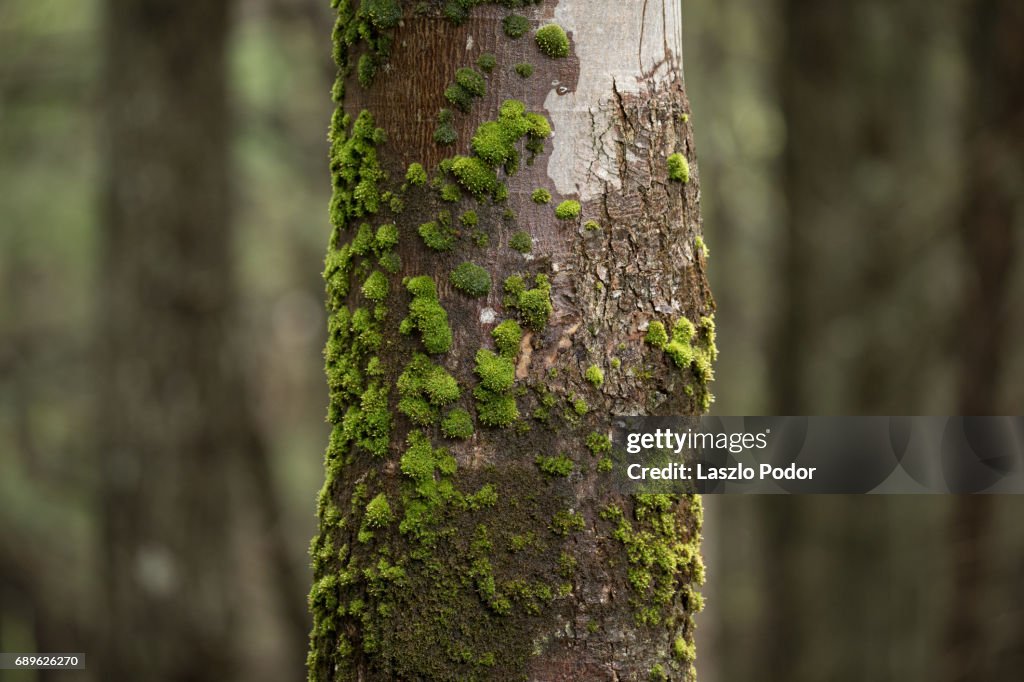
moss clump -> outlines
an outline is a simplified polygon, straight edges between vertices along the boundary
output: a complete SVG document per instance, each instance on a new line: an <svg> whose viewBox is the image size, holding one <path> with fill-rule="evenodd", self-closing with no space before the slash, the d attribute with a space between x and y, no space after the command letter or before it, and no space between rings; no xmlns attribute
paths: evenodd
<svg viewBox="0 0 1024 682"><path fill-rule="evenodd" d="M668 173L670 180L688 184L690 177L690 171L688 162L685 156L680 153L674 153L667 158Z"/></svg>
<svg viewBox="0 0 1024 682"><path fill-rule="evenodd" d="M471 68L465 67L457 69L456 74L455 82L467 92L474 97L483 97L486 93L486 84L482 75Z"/></svg>
<svg viewBox="0 0 1024 682"><path fill-rule="evenodd" d="M710 252L702 236L698 235L695 239L695 246L697 251L700 252L705 259L710 256Z"/></svg>
<svg viewBox="0 0 1024 682"><path fill-rule="evenodd" d="M392 511L386 494L382 492L372 499L365 507L364 526L371 528L383 528L394 521L394 516Z"/></svg>
<svg viewBox="0 0 1024 682"><path fill-rule="evenodd" d="M511 14L503 19L502 23L504 32L509 38L516 39L520 38L528 32L530 28L530 21L521 15Z"/></svg>
<svg viewBox="0 0 1024 682"><path fill-rule="evenodd" d="M474 426L472 417L466 409L459 408L455 408L442 420L441 427L442 434L447 438L452 439L469 439L474 433Z"/></svg>
<svg viewBox="0 0 1024 682"><path fill-rule="evenodd" d="M374 237L375 247L378 251L386 251L393 248L398 245L399 234L397 226L392 223L379 226Z"/></svg>
<svg viewBox="0 0 1024 682"><path fill-rule="evenodd" d="M645 342L659 349L664 349L669 341L668 335L665 327L663 323L659 321L652 321L649 325L645 337Z"/></svg>
<svg viewBox="0 0 1024 682"><path fill-rule="evenodd" d="M567 536L571 533L581 531L585 529L585 522L582 514L568 510L563 510L555 513L552 518L549 529L556 534L562 536Z"/></svg>
<svg viewBox="0 0 1024 682"><path fill-rule="evenodd" d="M456 380L443 368L435 364L425 355L416 353L399 377L397 384L400 397L397 409L408 417L414 424L425 426L435 423L439 416L439 408L452 403L460 397L461 391Z"/></svg>
<svg viewBox="0 0 1024 682"><path fill-rule="evenodd" d="M611 363L610 362L612 369L617 370L621 367L621 361L620 359L616 357L617 358L612 358Z"/></svg>
<svg viewBox="0 0 1024 682"><path fill-rule="evenodd" d="M549 57L554 58L564 58L569 56L570 52L570 45L568 37L562 27L556 24L549 24L537 30L535 37L537 45L542 52Z"/></svg>
<svg viewBox="0 0 1024 682"><path fill-rule="evenodd" d="M442 212L436 220L420 225L418 232L427 247L437 251L449 251L454 248L456 241L456 234L451 225L451 215L447 212Z"/></svg>
<svg viewBox="0 0 1024 682"><path fill-rule="evenodd" d="M513 320L506 320L495 327L491 332L500 356L509 359L513 359L518 355L522 336L522 330L518 323Z"/></svg>
<svg viewBox="0 0 1024 682"><path fill-rule="evenodd" d="M483 53L478 58L476 62L477 66L486 73L491 73L496 66L497 62L495 55L488 53Z"/></svg>
<svg viewBox="0 0 1024 682"><path fill-rule="evenodd" d="M447 183L443 185L439 194L442 201L453 203L461 202L462 196L459 187L453 183Z"/></svg>
<svg viewBox="0 0 1024 682"><path fill-rule="evenodd" d="M566 477L570 475L574 468L574 463L566 454L561 454L557 456L544 456L538 455L534 461L543 474L553 477Z"/></svg>
<svg viewBox="0 0 1024 682"><path fill-rule="evenodd" d="M408 166L405 178L406 182L411 186L422 186L426 184L427 180L427 174L423 166L419 163L413 163Z"/></svg>
<svg viewBox="0 0 1024 682"><path fill-rule="evenodd" d="M516 74L525 79L531 77L533 73L534 69L533 65L529 63L518 63L514 68Z"/></svg>
<svg viewBox="0 0 1024 682"><path fill-rule="evenodd" d="M660 663L653 666L649 674L649 680L652 682L667 682L669 678L663 666Z"/></svg>
<svg viewBox="0 0 1024 682"><path fill-rule="evenodd" d="M372 84L377 72L377 56L373 53L366 53L360 57L357 63L357 76L360 83L364 88L369 88Z"/></svg>
<svg viewBox="0 0 1024 682"><path fill-rule="evenodd" d="M474 210L469 210L462 214L459 219L460 223L465 227L470 228L475 227L479 221L478 215Z"/></svg>
<svg viewBox="0 0 1024 682"><path fill-rule="evenodd" d="M491 277L487 270L482 267L470 262L465 262L458 266L450 275L450 280L453 286L472 297L480 297L485 296L489 293L491 286Z"/></svg>
<svg viewBox="0 0 1024 682"><path fill-rule="evenodd" d="M495 170L478 157L457 156L454 160L451 167L452 172L461 185L479 199L489 194L493 195L497 190L499 185Z"/></svg>
<svg viewBox="0 0 1024 682"><path fill-rule="evenodd" d="M578 416L585 416L589 411L589 406L585 400L581 397L571 395L570 400L573 410Z"/></svg>
<svg viewBox="0 0 1024 682"><path fill-rule="evenodd" d="M600 367L596 365L590 365L585 373L585 377L588 382L599 388L604 383L604 374Z"/></svg>
<svg viewBox="0 0 1024 682"><path fill-rule="evenodd" d="M511 389L515 380L515 367L511 360L486 349L479 349L476 355L476 365L475 372L479 377L481 386L491 391L500 392Z"/></svg>
<svg viewBox="0 0 1024 682"><path fill-rule="evenodd" d="M526 231L518 231L510 237L508 244L510 248L523 254L531 252L532 248L532 238Z"/></svg>
<svg viewBox="0 0 1024 682"><path fill-rule="evenodd" d="M389 292L389 284L387 276L376 270L366 279L361 290L364 296L369 299L376 302L381 302L385 300Z"/></svg>
<svg viewBox="0 0 1024 682"><path fill-rule="evenodd" d="M477 352L475 372L480 379L480 383L474 390L474 395L477 401L477 411L480 422L488 426L506 427L519 418L519 413L514 396L511 391L515 380L515 367L511 359L498 355L486 349L481 349Z"/></svg>
<svg viewBox="0 0 1024 682"><path fill-rule="evenodd" d="M444 146L449 146L455 143L458 139L458 135L454 125L454 113L449 109L441 109L438 114L437 123L434 134L434 141L438 144Z"/></svg>
<svg viewBox="0 0 1024 682"><path fill-rule="evenodd" d="M602 434L597 432L592 432L587 436L586 445L594 456L611 451L612 445L610 438L606 434Z"/></svg>
<svg viewBox="0 0 1024 682"><path fill-rule="evenodd" d="M532 192L531 197L532 201L537 204L548 204L553 199L551 194L547 189L539 188Z"/></svg>
<svg viewBox="0 0 1024 682"><path fill-rule="evenodd" d="M693 663L696 659L696 652L694 644L688 641L683 637L678 637L673 641L672 654L675 659L683 663Z"/></svg>
<svg viewBox="0 0 1024 682"><path fill-rule="evenodd" d="M555 209L555 214L558 219L564 221L577 219L580 215L581 211L581 207L578 201L572 200L565 200Z"/></svg>
<svg viewBox="0 0 1024 682"><path fill-rule="evenodd" d="M547 275L539 274L535 278L535 288L527 289L524 279L520 276L514 275L507 278L504 285L505 297L505 305L516 310L520 315L527 326L537 331L542 330L546 325L549 317L553 310L550 298L551 288Z"/></svg>
<svg viewBox="0 0 1024 682"><path fill-rule="evenodd" d="M450 328L447 313L439 303L435 283L431 277L425 275L411 278L406 281L406 287L413 297L409 307L409 314L402 322L400 328L401 333L408 334L415 330L419 331L425 347L430 354L446 353L452 345L452 332Z"/></svg>
<svg viewBox="0 0 1024 682"><path fill-rule="evenodd" d="M363 0L360 5L360 9L365 16L379 29L389 29L395 27L401 19L402 15L401 3L397 0Z"/></svg>
<svg viewBox="0 0 1024 682"><path fill-rule="evenodd" d="M584 224L584 229L589 232L595 232L601 230L601 225L597 221L590 219L592 220L587 220Z"/></svg>
<svg viewBox="0 0 1024 682"><path fill-rule="evenodd" d="M486 93L486 83L482 75L471 68L463 67L456 70L455 82L448 86L444 93L447 100L460 111L468 112L474 99L482 98Z"/></svg>

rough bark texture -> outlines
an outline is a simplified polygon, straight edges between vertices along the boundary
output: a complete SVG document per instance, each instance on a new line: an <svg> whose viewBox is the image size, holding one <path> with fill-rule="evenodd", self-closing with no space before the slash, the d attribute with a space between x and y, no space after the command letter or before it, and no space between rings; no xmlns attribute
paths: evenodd
<svg viewBox="0 0 1024 682"><path fill-rule="evenodd" d="M707 405L713 345L713 303L707 288L700 242L699 189L681 70L679 8L675 2L563 2L480 4L461 18L450 3L340 2L335 44L339 64L338 111L332 124L333 232L326 267L330 321L326 354L333 432L326 458L327 478L319 503L321 530L312 547L315 580L310 598L314 619L309 665L312 680L591 680L692 679L692 614L700 607L699 498L659 496L623 499L608 490L602 470L612 414L695 414ZM497 185L478 195L450 159L484 159L483 146L469 142L486 120L514 127L522 108L548 119L554 135L513 135L518 157L497 170ZM451 147L435 143L438 110L451 107L443 93L464 66L484 76L487 92L453 115L457 139ZM675 363L661 347L644 342L649 323L680 327L688 357ZM467 260L488 270L490 292L475 298L452 284L448 275ZM568 30L569 56L551 58L538 47L534 32L550 22ZM458 407L472 415L473 435L449 439L439 425ZM448 211L452 228L441 250L429 249L417 231L422 224L443 225ZM526 16L530 29L517 40L505 34L502 20L514 11ZM431 398L445 371L459 384L458 400ZM522 324L523 336L503 345L492 333L508 319ZM520 230L533 240L528 255L508 246ZM672 154L689 159L687 173L669 178ZM569 199L581 202L579 213L556 219L556 208ZM421 185L414 170L403 183L409 164L423 164L428 179ZM484 53L496 56L490 73L475 64ZM553 195L550 204L531 200L537 188ZM526 79L513 68L525 62L534 68ZM475 226L460 219L470 211L478 217ZM377 229L394 224L395 240Z"/></svg>
<svg viewBox="0 0 1024 682"><path fill-rule="evenodd" d="M230 274L226 83L223 63L228 11L226 2L183 3L170 0L108 0L105 10L107 36L104 75L106 177L100 301L99 393L101 562L105 591L101 648L90 662L101 680L223 680L231 674L233 663L233 575L230 564L229 472L248 439L242 407L240 375L228 342L235 294Z"/></svg>

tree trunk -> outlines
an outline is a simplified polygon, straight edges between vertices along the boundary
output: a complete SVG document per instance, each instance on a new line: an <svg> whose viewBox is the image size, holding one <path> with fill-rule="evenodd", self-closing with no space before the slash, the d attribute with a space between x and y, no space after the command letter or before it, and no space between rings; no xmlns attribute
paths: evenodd
<svg viewBox="0 0 1024 682"><path fill-rule="evenodd" d="M707 288L700 237L699 190L681 64L679 3L670 0L628 4L606 0L496 3L410 3L341 0L335 35L338 109L331 126L332 232L325 271L330 319L326 356L332 432L319 508L321 530L312 547L315 580L310 599L314 622L309 660L310 680L504 680L693 679L692 615L700 607L699 498L666 496L625 498L610 491L604 471L611 415L694 414L708 407L713 347L713 303ZM653 322L674 330L671 360Z"/></svg>
<svg viewBox="0 0 1024 682"><path fill-rule="evenodd" d="M228 19L228 2L183 3L172 0L108 0L105 10L104 127L107 161L101 258L99 378L102 565L106 596L102 648L91 660L102 680L224 680L233 672L234 578L231 569L230 475L247 438L240 372L229 343L235 297L230 265L227 96L224 53Z"/></svg>

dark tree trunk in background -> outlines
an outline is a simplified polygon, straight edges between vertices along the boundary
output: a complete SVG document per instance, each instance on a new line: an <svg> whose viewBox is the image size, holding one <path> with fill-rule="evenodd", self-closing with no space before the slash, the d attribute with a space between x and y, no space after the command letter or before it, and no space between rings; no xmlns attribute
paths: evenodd
<svg viewBox="0 0 1024 682"><path fill-rule="evenodd" d="M232 312L236 297L230 266L228 128L225 57L229 2L179 2L172 0L109 0L105 6L106 44L104 79L106 170L101 254L99 431L101 482L102 574L106 588L102 646L89 661L101 680L229 680L235 668L236 589L232 566L232 473L237 471L242 449L251 443L238 360L231 350Z"/></svg>
<svg viewBox="0 0 1024 682"><path fill-rule="evenodd" d="M963 309L956 335L960 351L959 404L961 415L991 415L1019 412L1019 406L1004 405L999 398L1009 349L1008 323L1012 275L1018 266L1019 232L1024 211L1020 190L1024 169L1024 54L1019 40L1024 30L1024 6L1011 0L976 0L968 5L963 21L970 76L961 172L966 186L960 215L959 232L966 264ZM993 500L985 496L957 497L952 511L950 549L953 555L953 599L944 648L942 678L954 682L984 678L997 679L991 670L984 670L986 644L993 635L985 629L990 619L984 602L993 562L989 540L994 513Z"/></svg>
<svg viewBox="0 0 1024 682"><path fill-rule="evenodd" d="M484 3L464 14L459 3L342 2L334 45L342 71L335 94L340 106L331 127L334 225L326 267L330 321L326 358L334 430L326 456L327 478L319 503L321 531L313 546L315 581L310 597L314 620L309 666L311 680L542 680L692 679L692 615L698 608L700 503L696 497L624 497L610 491L603 465L612 414L695 414L706 408L713 350L713 312L699 241L698 182L682 74L679 5L674 0L640 3L599 0L524 3L522 36L500 3ZM648 327L654 322L678 329L669 347ZM558 29L537 30L548 22L564 26L570 40L561 46ZM550 204L531 198L538 188L554 196ZM467 261L487 271L463 269L451 277ZM454 434L458 414L466 431Z"/></svg>

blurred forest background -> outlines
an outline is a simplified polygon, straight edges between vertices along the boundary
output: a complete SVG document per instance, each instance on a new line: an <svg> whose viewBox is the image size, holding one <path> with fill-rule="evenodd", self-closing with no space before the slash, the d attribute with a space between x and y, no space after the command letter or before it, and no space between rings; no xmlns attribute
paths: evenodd
<svg viewBox="0 0 1024 682"><path fill-rule="evenodd" d="M191 22L142 32L122 16L159 23L169 0L0 0L0 651L84 651L90 655L87 673L0 673L2 680L124 680L133 657L151 656L152 679L281 680L304 679L308 546L328 429L324 423L322 256L328 234L325 132L331 109L330 9L327 0L245 0L199 3ZM1024 5L1017 0L685 0L685 68L696 133L720 345L716 414L1022 414L1024 386ZM699 618L699 670L704 682L747 680L1013 680L1024 667L1024 500L1014 498L894 497L706 498L707 609ZM167 179L146 174L149 154L181 163L165 186L193 193L150 204L129 201L142 183ZM191 98L175 78L146 68L191 57L208 62ZM141 92L160 137L135 126ZM146 459L124 462L135 436L152 445ZM206 117L215 138L193 140L189 128ZM161 526L161 541L138 536L149 523ZM191 185L191 169L187 155L203 156Z"/></svg>

